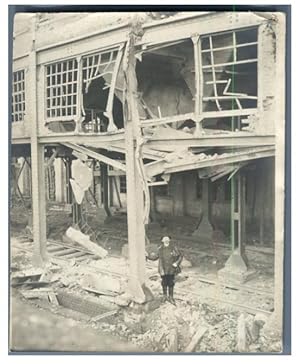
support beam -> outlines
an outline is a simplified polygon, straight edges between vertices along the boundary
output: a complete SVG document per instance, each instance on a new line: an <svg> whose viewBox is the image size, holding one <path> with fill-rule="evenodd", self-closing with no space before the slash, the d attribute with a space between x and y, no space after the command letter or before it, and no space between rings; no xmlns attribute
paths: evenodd
<svg viewBox="0 0 300 364"><path fill-rule="evenodd" d="M32 43L32 49L28 58L28 78L27 82L32 86L28 90L28 96L27 100L31 102L26 103L26 107L28 118L31 122L31 160L32 182L32 202L33 224L33 237L34 243L33 264L37 266L42 266L47 261L46 238L46 205L45 182L44 153L44 146L38 143L38 133L37 102L37 62L35 46L36 19L32 19L32 32L33 36Z"/></svg>
<svg viewBox="0 0 300 364"><path fill-rule="evenodd" d="M147 177L150 179L155 176L162 173L173 173L204 168L211 168L217 166L229 165L229 164L246 162L251 160L274 156L275 152L274 147L266 147L264 148L254 148L250 150L240 152L240 151L229 153L225 153L220 155L216 158L210 155L209 155L204 159L199 158L199 160L192 158L177 158L177 164L174 160L172 163L169 163L165 160L157 161L149 163L145 166Z"/></svg>
<svg viewBox="0 0 300 364"><path fill-rule="evenodd" d="M113 159L107 157L100 153L94 152L94 151L80 145L75 144L66 142L65 143L61 143L64 145L71 149L72 149L78 152L89 156L90 157L95 159L108 165L110 165L117 169L124 171L126 170L126 169L125 165Z"/></svg>
<svg viewBox="0 0 300 364"><path fill-rule="evenodd" d="M129 274L128 289L129 293L135 301L140 303L144 302L146 298L143 288L145 285L146 276L145 263L145 228L143 220L143 213L144 207L142 181L138 171L138 161L136 155L136 139L141 137L141 133L138 109L138 104L137 81L135 72L136 60L134 52L134 40L135 36L132 31L129 36L129 40L125 52L128 51L124 58L127 63L124 68L125 69L126 95L126 109L125 115L127 116L125 121L126 163L127 199L128 242L129 246Z"/></svg>
<svg viewBox="0 0 300 364"><path fill-rule="evenodd" d="M191 138L189 134L186 138L179 139L177 138L159 138L159 137L148 140L146 145L153 149L162 150L164 146L187 147L191 148L194 147L231 147L235 148L240 147L271 146L275 145L275 135L252 135L248 132L224 132L224 134L218 134L204 135L198 138Z"/></svg>

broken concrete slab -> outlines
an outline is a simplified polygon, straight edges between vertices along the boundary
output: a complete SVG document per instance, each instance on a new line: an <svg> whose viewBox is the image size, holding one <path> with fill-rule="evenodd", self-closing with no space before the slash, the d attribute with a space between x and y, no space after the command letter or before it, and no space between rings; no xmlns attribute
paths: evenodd
<svg viewBox="0 0 300 364"><path fill-rule="evenodd" d="M122 289L121 284L119 280L110 276L104 276L99 277L99 275L93 274L88 274L83 277L83 278L81 282L81 286L86 290L99 294L106 295L115 296L122 293Z"/></svg>
<svg viewBox="0 0 300 364"><path fill-rule="evenodd" d="M182 261L180 265L182 268L190 268L192 267L192 263L184 257L183 257Z"/></svg>
<svg viewBox="0 0 300 364"><path fill-rule="evenodd" d="M91 241L88 235L82 233L82 232L71 227L70 226L66 232L66 236L78 244L82 246L94 254L100 256L98 257L103 258L107 256L108 252L104 249Z"/></svg>
<svg viewBox="0 0 300 364"><path fill-rule="evenodd" d="M48 296L49 292L53 292L52 288L37 288L39 289L25 290L20 291L22 295L23 296L28 299L35 299L37 298L48 299Z"/></svg>

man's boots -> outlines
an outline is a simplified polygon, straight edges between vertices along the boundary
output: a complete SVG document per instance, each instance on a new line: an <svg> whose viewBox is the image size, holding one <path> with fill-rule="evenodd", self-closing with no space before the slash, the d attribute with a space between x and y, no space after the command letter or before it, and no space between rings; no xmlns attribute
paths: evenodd
<svg viewBox="0 0 300 364"><path fill-rule="evenodd" d="M175 301L173 297L174 287L172 286L170 287L169 288L169 302L173 304L174 305L176 305Z"/></svg>
<svg viewBox="0 0 300 364"><path fill-rule="evenodd" d="M167 286L162 286L163 290L163 302L166 302L168 300L167 293Z"/></svg>

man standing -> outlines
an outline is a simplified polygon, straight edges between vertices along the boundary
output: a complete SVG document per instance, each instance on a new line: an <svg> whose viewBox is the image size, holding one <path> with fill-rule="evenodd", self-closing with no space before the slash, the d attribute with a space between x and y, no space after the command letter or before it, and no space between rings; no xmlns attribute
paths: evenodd
<svg viewBox="0 0 300 364"><path fill-rule="evenodd" d="M159 261L158 268L159 273L162 279L163 297L164 301L168 300L175 305L175 301L173 295L174 293L175 275L181 272L180 265L183 258L181 254L175 245L174 245L169 236L164 236L161 241L162 243L158 250L158 257Z"/></svg>

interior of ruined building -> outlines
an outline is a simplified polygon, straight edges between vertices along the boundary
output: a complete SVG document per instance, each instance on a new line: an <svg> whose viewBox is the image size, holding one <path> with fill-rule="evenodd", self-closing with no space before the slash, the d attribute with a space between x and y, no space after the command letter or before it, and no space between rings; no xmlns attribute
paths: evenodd
<svg viewBox="0 0 300 364"><path fill-rule="evenodd" d="M110 46L96 52L97 46L78 57L57 59L37 66L38 74L45 72L45 88L44 110L38 110L38 118L43 114L41 140L45 136L44 148L47 239L47 248L55 258L65 254L52 244L64 244L76 258L75 267L82 257L66 237L67 228L75 227L110 254L107 258L96 261L99 269L114 269L126 277L122 270L123 258L128 258L129 228L128 213L129 193L128 182L133 175L141 179L147 188L143 188L143 203L149 198L149 221L145 222L146 250L159 246L162 236L170 234L190 265L179 278L180 289L196 292L207 289L201 284L215 281L230 258L233 251L240 250L250 276L245 286L267 292L271 298L274 287L275 163L275 143L265 142L264 137L272 134L270 125L274 122L274 79L270 70L274 64L274 47L267 42L260 55L270 60L262 77L258 73L258 26L247 26L242 29L219 31L157 44L149 42L135 47L135 75L138 89L133 93L137 108L143 145L139 151L135 144L133 156L139 161L142 171L127 170L126 119L128 115L128 80L124 74L124 55L126 47ZM29 143L21 141L12 145L11 194L11 234L33 240L32 207L34 198L32 174L32 152ZM274 309L274 298L265 300L239 290L237 294L234 287L228 296L241 305L252 305L269 311ZM16 95L13 122L24 120L25 86ZM75 165L81 165L83 177L93 175L87 188L76 191ZM145 268L152 288L157 295L160 288L157 273L148 261ZM17 72L16 85L25 81L23 75ZM55 142L56 133L67 137L61 142ZM138 211L136 221L140 221L143 211ZM200 50L198 60L195 54L196 49ZM220 293L212 291L215 299ZM230 141L236 136L237 144ZM94 264L94 257L87 262Z"/></svg>

